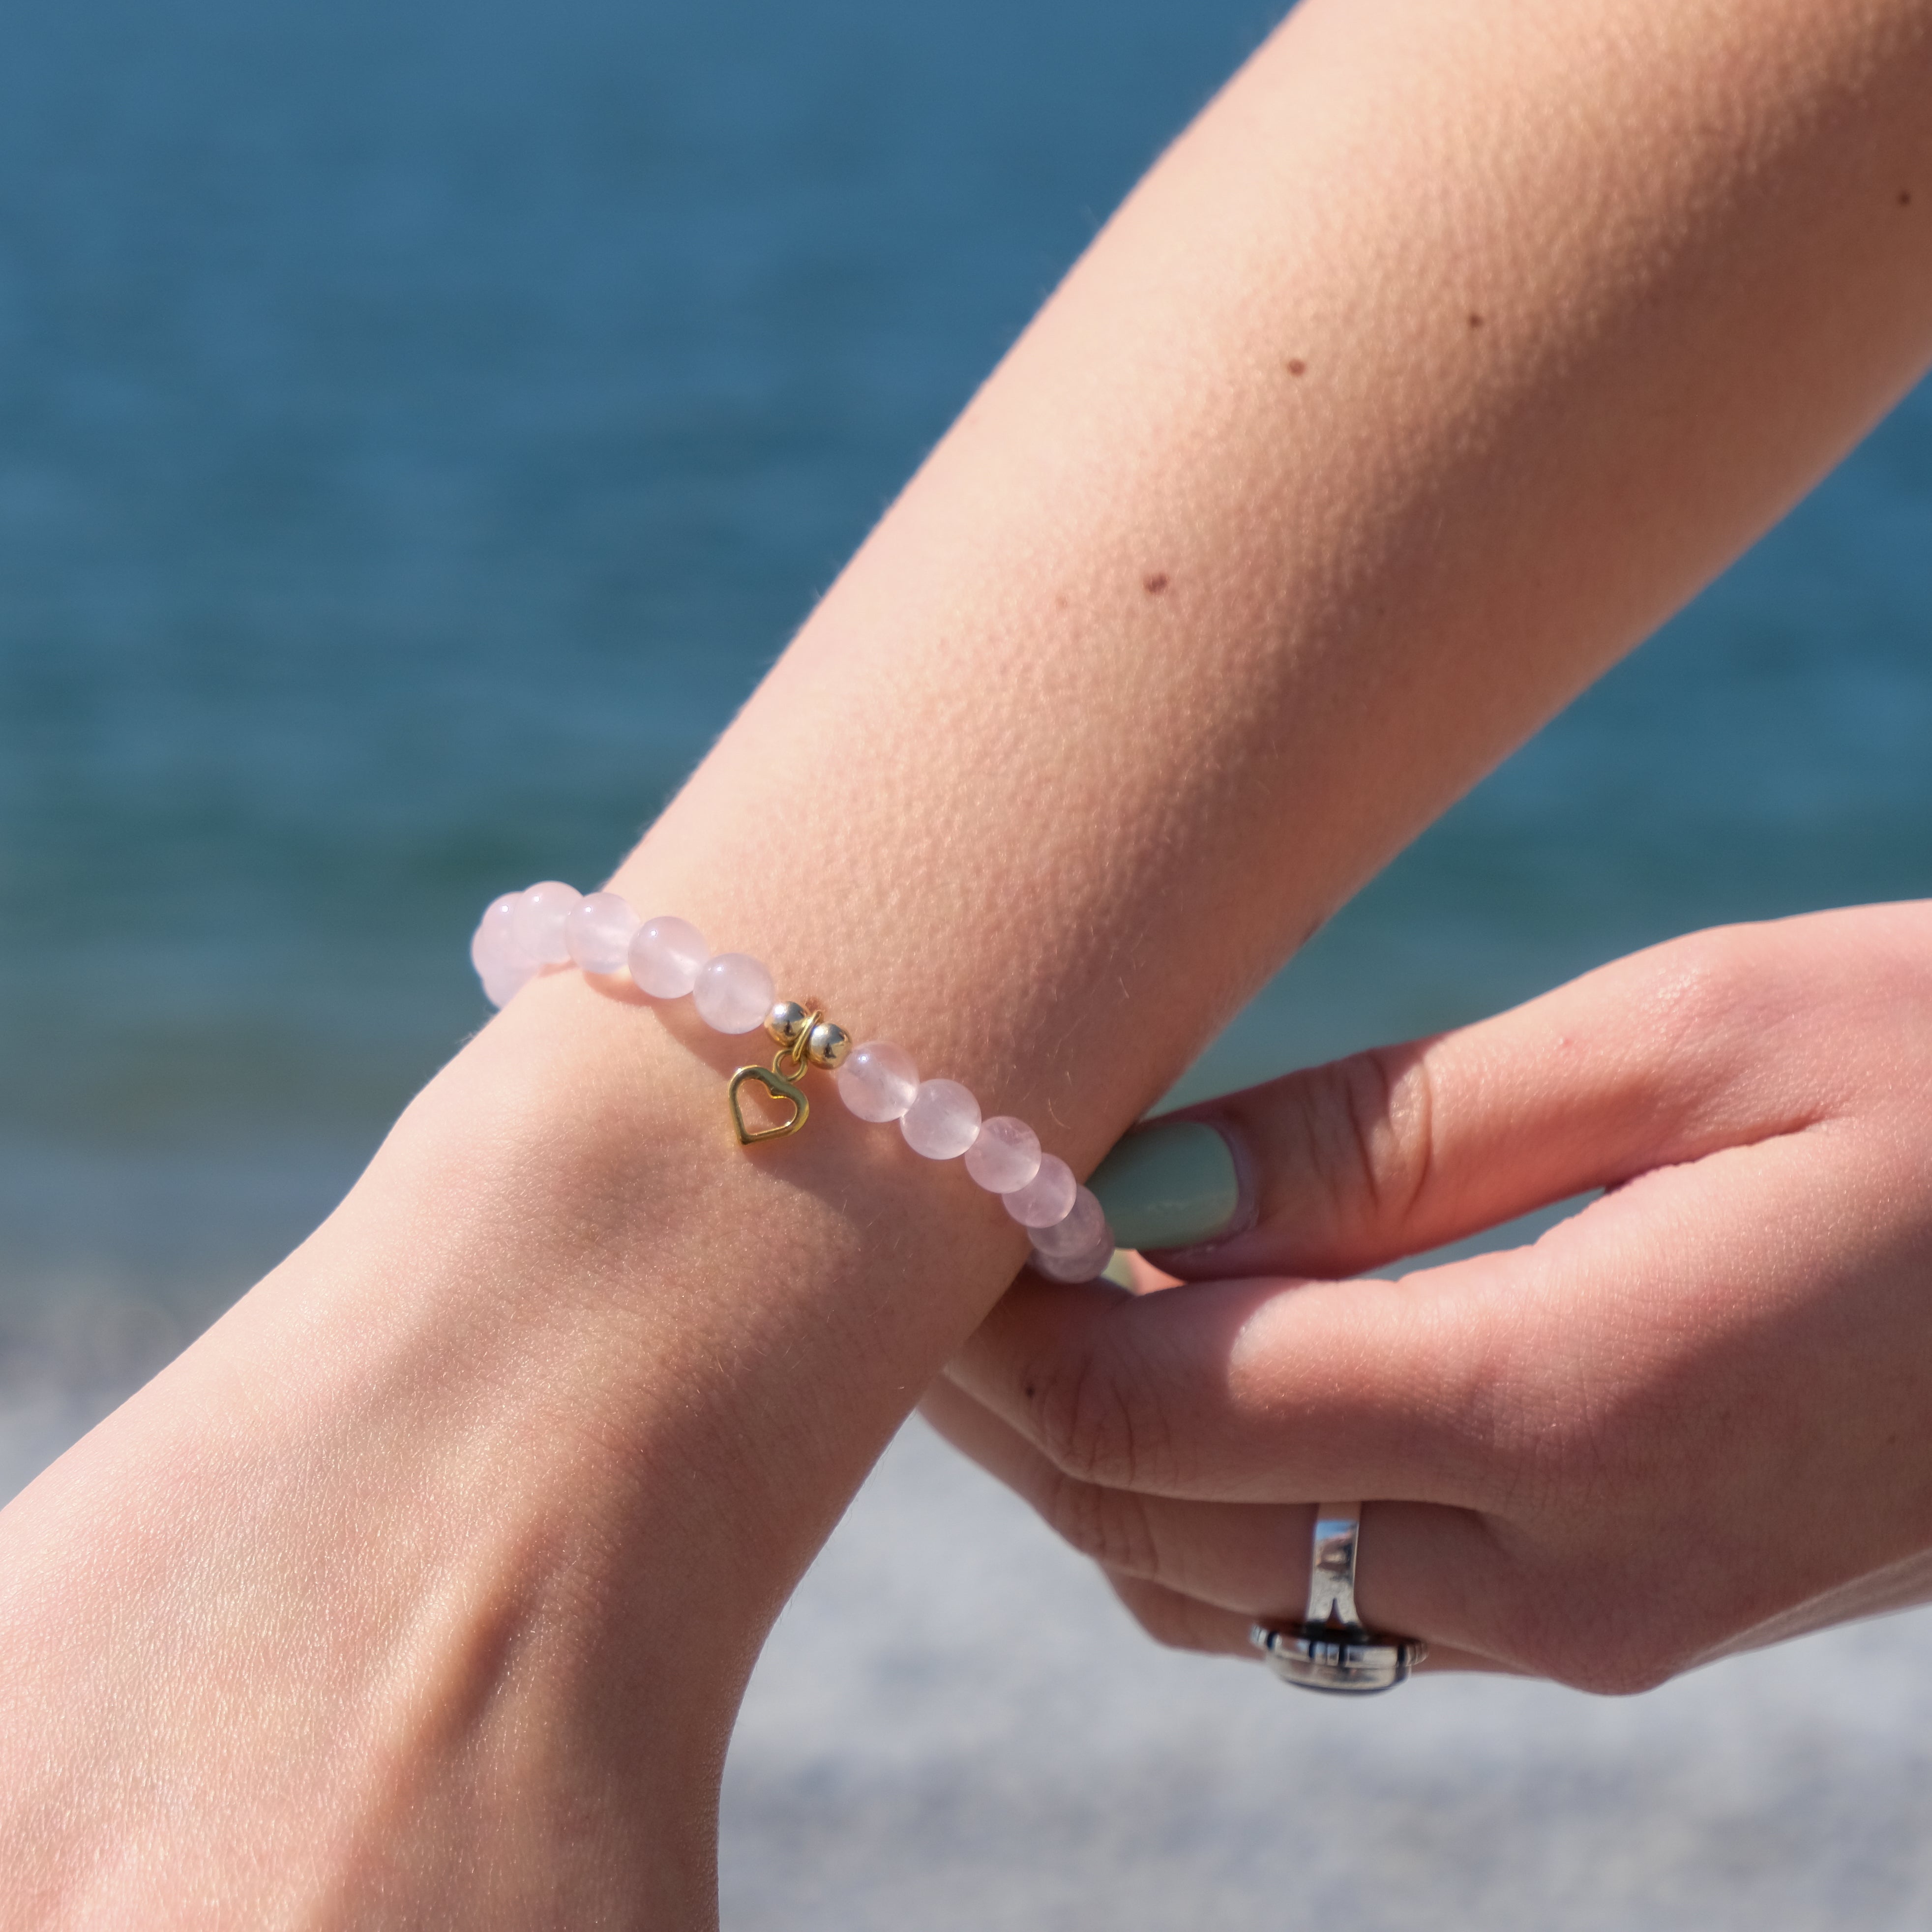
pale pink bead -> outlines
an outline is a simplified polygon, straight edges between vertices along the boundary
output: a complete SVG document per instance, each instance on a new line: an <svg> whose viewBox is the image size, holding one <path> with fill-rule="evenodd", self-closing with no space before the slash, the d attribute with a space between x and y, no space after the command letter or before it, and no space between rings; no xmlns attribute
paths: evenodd
<svg viewBox="0 0 1932 1932"><path fill-rule="evenodd" d="M1004 1195L1027 1185L1037 1173L1042 1158L1039 1138L1024 1121L1012 1116L996 1116L986 1120L964 1157L965 1169L974 1180L986 1191Z"/></svg>
<svg viewBox="0 0 1932 1932"><path fill-rule="evenodd" d="M1073 1284L1091 1280L1103 1273L1114 1252L1111 1232L1104 1232L1087 1246L1069 1255L1049 1254L1035 1246L1029 1258L1034 1270L1051 1280Z"/></svg>
<svg viewBox="0 0 1932 1932"><path fill-rule="evenodd" d="M974 1143L981 1123L980 1109L974 1095L961 1083L946 1078L934 1078L921 1082L900 1122L902 1135L914 1151L931 1160L950 1160L964 1154Z"/></svg>
<svg viewBox="0 0 1932 1932"><path fill-rule="evenodd" d="M1114 1250L1114 1239L1100 1202L1088 1187L1078 1188L1073 1204L1063 1220L1051 1226L1032 1230L1034 1246L1030 1261L1035 1270L1058 1281L1072 1283L1091 1280L1105 1270Z"/></svg>
<svg viewBox="0 0 1932 1932"><path fill-rule="evenodd" d="M567 964L571 957L564 934L565 920L580 900L580 895L567 884L548 880L530 886L520 896L512 919L512 932L518 949L528 957L544 964Z"/></svg>
<svg viewBox="0 0 1932 1932"><path fill-rule="evenodd" d="M1058 1156L1044 1154L1033 1180L1000 1196L1010 1214L1020 1224L1034 1229L1050 1226L1062 1220L1073 1207L1078 1184L1070 1168Z"/></svg>
<svg viewBox="0 0 1932 1932"><path fill-rule="evenodd" d="M694 1003L700 1017L715 1030L728 1034L743 1034L760 1026L775 1000L775 986L769 970L753 956L741 953L722 953L711 957L699 970L693 991Z"/></svg>
<svg viewBox="0 0 1932 1932"><path fill-rule="evenodd" d="M920 1085L918 1071L910 1056L890 1042L875 1041L860 1045L850 1053L836 1076L839 1092L848 1108L860 1118L878 1124L903 1118Z"/></svg>
<svg viewBox="0 0 1932 1932"><path fill-rule="evenodd" d="M585 896L568 914L564 922L565 938L571 958L586 972L607 975L618 973L627 963L631 941L640 926L638 915L621 895L599 891Z"/></svg>
<svg viewBox="0 0 1932 1932"><path fill-rule="evenodd" d="M1113 1244L1103 1208L1096 1196L1083 1185L1076 1188L1072 1207L1060 1220L1050 1226L1036 1226L1031 1230L1035 1251L1046 1256L1064 1258L1075 1257L1093 1248L1104 1236L1110 1254Z"/></svg>
<svg viewBox="0 0 1932 1932"><path fill-rule="evenodd" d="M526 962L512 961L494 966L483 977L483 987L487 997L494 1006L501 1009L540 970L534 964Z"/></svg>
<svg viewBox="0 0 1932 1932"><path fill-rule="evenodd" d="M699 972L710 956L708 945L697 928L683 919L668 916L652 919L644 924L631 940L628 956L631 976L639 988L656 998L680 998L692 991Z"/></svg>
<svg viewBox="0 0 1932 1932"><path fill-rule="evenodd" d="M510 893L500 896L487 908L471 941L470 956L478 976L487 980L520 957L514 941L512 923L520 894Z"/></svg>

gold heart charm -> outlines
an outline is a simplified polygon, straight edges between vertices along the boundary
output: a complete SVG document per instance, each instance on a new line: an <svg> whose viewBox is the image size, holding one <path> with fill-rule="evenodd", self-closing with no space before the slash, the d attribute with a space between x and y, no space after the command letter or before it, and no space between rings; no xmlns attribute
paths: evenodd
<svg viewBox="0 0 1932 1932"><path fill-rule="evenodd" d="M809 1100L801 1085L774 1070L754 1064L738 1068L731 1076L728 1086L728 1098L733 1127L740 1144L747 1146L788 1136L803 1127L809 1112ZM740 1090L746 1082L755 1082L762 1086L772 1099L791 1100L796 1110L791 1118L781 1124L755 1130L747 1126L741 1106Z"/></svg>

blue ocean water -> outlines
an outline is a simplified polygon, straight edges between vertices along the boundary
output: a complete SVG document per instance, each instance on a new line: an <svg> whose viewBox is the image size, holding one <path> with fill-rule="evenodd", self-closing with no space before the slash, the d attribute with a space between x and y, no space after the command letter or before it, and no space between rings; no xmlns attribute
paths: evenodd
<svg viewBox="0 0 1932 1932"><path fill-rule="evenodd" d="M182 1340L325 1212L404 1101L483 1016L463 951L477 908L508 885L607 870L704 751L895 490L1136 176L1274 22L1256 0L778 4L340 0L24 0L0 13L0 1496ZM1189 1077L1191 1092L1487 1012L1630 948L1706 924L1932 890L1932 390L1921 390L1780 530L1444 820L1328 928Z"/></svg>

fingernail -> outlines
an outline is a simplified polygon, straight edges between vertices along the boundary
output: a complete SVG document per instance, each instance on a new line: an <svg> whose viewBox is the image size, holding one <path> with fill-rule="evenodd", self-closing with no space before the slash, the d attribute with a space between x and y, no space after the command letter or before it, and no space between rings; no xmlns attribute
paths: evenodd
<svg viewBox="0 0 1932 1932"><path fill-rule="evenodd" d="M1153 1123L1122 1138L1087 1183L1101 1202L1120 1246L1138 1250L1178 1248L1208 1240L1228 1229L1238 1210L1239 1190L1235 1164L1229 1144L1217 1130L1196 1120L1178 1120Z"/></svg>

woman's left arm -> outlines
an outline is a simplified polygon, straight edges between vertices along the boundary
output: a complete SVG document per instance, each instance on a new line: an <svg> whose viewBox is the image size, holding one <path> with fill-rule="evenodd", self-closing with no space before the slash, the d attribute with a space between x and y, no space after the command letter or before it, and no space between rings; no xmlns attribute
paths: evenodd
<svg viewBox="0 0 1932 1932"><path fill-rule="evenodd" d="M1246 1180L1231 1234L1156 1257L1189 1285L1153 1293L1027 1284L1008 1297L926 1402L928 1416L1104 1565L1134 1614L1165 1642L1246 1654L1250 1619L1301 1616L1314 1504L1329 1498L1366 1498L1358 1601L1370 1625L1429 1639L1436 1664L1532 1673L1596 1691L1638 1690L1713 1658L1932 1597L1932 903L1868 908L1697 934L1622 961L1484 1024L1337 1063L1184 1111L1224 1136ZM1594 1188L1604 1196L1532 1245L1384 1280L1342 1280Z"/></svg>

